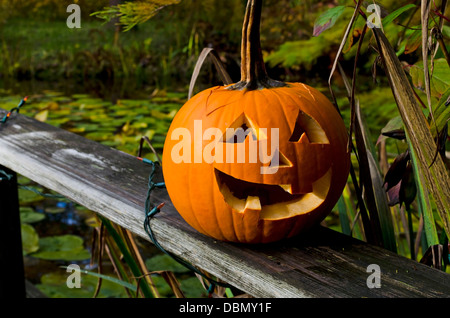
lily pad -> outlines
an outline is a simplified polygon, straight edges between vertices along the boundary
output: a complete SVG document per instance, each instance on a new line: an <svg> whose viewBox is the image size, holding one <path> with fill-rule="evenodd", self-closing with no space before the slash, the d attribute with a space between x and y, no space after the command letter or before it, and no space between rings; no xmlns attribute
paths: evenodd
<svg viewBox="0 0 450 318"><path fill-rule="evenodd" d="M166 103L162 104L153 104L152 103L153 107L160 109L158 110L179 110L181 108L182 104L174 103Z"/></svg>
<svg viewBox="0 0 450 318"><path fill-rule="evenodd" d="M54 298L91 298L94 294L98 279L98 278L81 273L81 288L71 288L67 287L67 279L72 274L61 269L61 272L55 272L44 274L41 278L41 284L35 285L39 290L49 297ZM122 286L106 280L102 280L102 283L100 291L97 297L100 298L122 298L127 297L125 290Z"/></svg>
<svg viewBox="0 0 450 318"><path fill-rule="evenodd" d="M70 117L72 115L73 111L71 108L65 107L63 108L61 108L56 111L52 111L51 113L52 117L57 118Z"/></svg>
<svg viewBox="0 0 450 318"><path fill-rule="evenodd" d="M152 110L150 114L151 117L159 119L167 119L169 118L168 114L161 112L157 110Z"/></svg>
<svg viewBox="0 0 450 318"><path fill-rule="evenodd" d="M102 141L102 144L110 147L116 147L120 145L121 144L120 141L112 141L108 140L106 141Z"/></svg>
<svg viewBox="0 0 450 318"><path fill-rule="evenodd" d="M21 175L18 175L17 178L18 183L22 185L25 185L31 183L31 180L30 179L25 177Z"/></svg>
<svg viewBox="0 0 450 318"><path fill-rule="evenodd" d="M121 118L124 116L128 115L130 112L130 110L125 108L119 108L121 109L116 109L114 115L115 116L117 116Z"/></svg>
<svg viewBox="0 0 450 318"><path fill-rule="evenodd" d="M49 111L50 110L46 109L42 111L41 111L34 116L34 118L38 120L39 121L43 122L47 121L48 116L49 112Z"/></svg>
<svg viewBox="0 0 450 318"><path fill-rule="evenodd" d="M26 223L30 224L31 223L35 223L45 219L45 214L35 212L32 208L26 207L21 207L20 210L20 219L22 223Z"/></svg>
<svg viewBox="0 0 450 318"><path fill-rule="evenodd" d="M76 99L90 98L90 95L86 94L72 94L72 97Z"/></svg>
<svg viewBox="0 0 450 318"><path fill-rule="evenodd" d="M110 119L109 115L102 113L98 113L100 114L91 115L90 118L91 121L97 123L101 124L108 121Z"/></svg>
<svg viewBox="0 0 450 318"><path fill-rule="evenodd" d="M58 97L54 97L53 100L57 102L64 103L70 102L72 100L68 97L64 96L56 96Z"/></svg>
<svg viewBox="0 0 450 318"><path fill-rule="evenodd" d="M196 276L183 279L179 279L181 289L183 292L186 298L196 298L205 297L206 292L202 285ZM164 279L164 278L159 275L152 275L152 280L161 296L169 298L174 297L174 293L168 284Z"/></svg>
<svg viewBox="0 0 450 318"><path fill-rule="evenodd" d="M19 187L19 198L21 203L25 204L29 204L39 202L45 199L40 195L32 191L25 189L20 189ZM42 189L35 189L38 191L42 191Z"/></svg>
<svg viewBox="0 0 450 318"><path fill-rule="evenodd" d="M136 100L128 99L126 100L120 100L120 105L124 105L133 107L140 106L143 104L148 103L148 101L146 100Z"/></svg>
<svg viewBox="0 0 450 318"><path fill-rule="evenodd" d="M84 98L77 99L76 103L79 105L84 105L83 109L84 108L91 109L93 108L110 105L110 103L103 100L99 98L86 97Z"/></svg>
<svg viewBox="0 0 450 318"><path fill-rule="evenodd" d="M84 122L85 120L85 119L82 114L78 113L74 113L69 116L70 120L70 122Z"/></svg>
<svg viewBox="0 0 450 318"><path fill-rule="evenodd" d="M135 129L144 129L148 127L148 124L144 122L135 122L131 124L131 127Z"/></svg>
<svg viewBox="0 0 450 318"><path fill-rule="evenodd" d="M32 254L31 256L42 259L51 260L64 260L68 261L85 260L90 258L91 256L88 250L83 247L83 240L81 237L73 235L64 235L60 236L55 236L40 238L39 241L39 248L38 252Z"/></svg>
<svg viewBox="0 0 450 318"><path fill-rule="evenodd" d="M203 296L204 297L206 293L206 291L197 277L189 277L191 278L187 278L180 281L181 288L186 298L199 298Z"/></svg>
<svg viewBox="0 0 450 318"><path fill-rule="evenodd" d="M62 118L53 118L48 120L47 123L51 125L56 127L60 127L61 125L65 124L71 120L70 118L64 117Z"/></svg>
<svg viewBox="0 0 450 318"><path fill-rule="evenodd" d="M45 212L51 214L56 214L65 212L65 207L60 207L54 206L56 207L49 207L45 208Z"/></svg>
<svg viewBox="0 0 450 318"><path fill-rule="evenodd" d="M98 124L86 123L80 123L82 124L77 124L76 123L75 128L81 132L93 132L98 130L99 126Z"/></svg>
<svg viewBox="0 0 450 318"><path fill-rule="evenodd" d="M164 278L159 275L152 275L152 282L154 283L157 290L161 297L174 297L174 294L170 287L167 283Z"/></svg>
<svg viewBox="0 0 450 318"><path fill-rule="evenodd" d="M153 256L145 261L145 263L149 271L170 271L176 273L185 273L190 272L190 270L184 266L177 262L172 258L165 254L161 254L163 255L157 255Z"/></svg>
<svg viewBox="0 0 450 318"><path fill-rule="evenodd" d="M24 256L25 255L35 252L39 249L39 237L37 233L34 228L30 225L28 224L22 223L21 225L22 247Z"/></svg>
<svg viewBox="0 0 450 318"><path fill-rule="evenodd" d="M104 141L109 139L111 135L110 132L98 131L94 132L88 133L84 136L88 139L89 139L97 141Z"/></svg>

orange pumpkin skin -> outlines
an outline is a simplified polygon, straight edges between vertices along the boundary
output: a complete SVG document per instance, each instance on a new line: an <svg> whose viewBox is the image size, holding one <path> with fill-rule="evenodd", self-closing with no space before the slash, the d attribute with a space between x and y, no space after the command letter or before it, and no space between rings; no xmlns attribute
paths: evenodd
<svg viewBox="0 0 450 318"><path fill-rule="evenodd" d="M350 165L350 155L347 151L348 136L345 125L335 108L323 94L313 88L301 83L287 83L288 86L255 90L229 90L229 86L210 88L194 96L179 110L172 123L167 135L164 147L162 167L167 190L175 207L186 222L199 232L219 240L246 243L267 243L294 236L320 222L329 214L339 198L347 181ZM261 174L261 167L265 165L260 162L250 163L247 150L245 163L224 163L190 162L175 163L172 157L174 147L181 142L173 138L172 134L176 128L186 128L190 133L191 157L194 158L195 152L203 151L212 140L203 140L200 147L195 148L195 136L194 121L201 120L202 126L201 136L209 128L217 128L223 132L244 115L254 126L268 129L279 128L279 151L286 162L273 174ZM234 194L233 184L239 185L241 180L252 184L278 186L287 184L293 196L291 200L270 202L266 205L259 207ZM309 140L291 141L300 114L305 114L315 122L324 132L326 141ZM311 136L315 135L315 131L306 131ZM230 184L226 184L230 179L238 181ZM245 141L248 148L249 137Z"/></svg>

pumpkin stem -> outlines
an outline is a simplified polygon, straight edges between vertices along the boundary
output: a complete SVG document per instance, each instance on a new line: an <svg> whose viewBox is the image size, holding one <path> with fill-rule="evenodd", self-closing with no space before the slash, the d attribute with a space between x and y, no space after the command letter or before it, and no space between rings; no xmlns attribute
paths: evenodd
<svg viewBox="0 0 450 318"><path fill-rule="evenodd" d="M270 79L267 73L263 59L260 41L260 29L262 5L262 0L248 0L243 26L242 33L241 62L241 81L228 88L231 90L243 90L245 89L252 90L285 86L285 83Z"/></svg>

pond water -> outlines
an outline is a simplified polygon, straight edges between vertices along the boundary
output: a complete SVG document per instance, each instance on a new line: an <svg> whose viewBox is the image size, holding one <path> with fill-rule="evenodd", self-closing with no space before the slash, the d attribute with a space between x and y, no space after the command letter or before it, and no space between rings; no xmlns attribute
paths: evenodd
<svg viewBox="0 0 450 318"><path fill-rule="evenodd" d="M21 113L128 153L137 155L140 140L142 136L147 136L156 150L161 153L166 133L173 117L186 100L187 92L168 92L123 85L119 87L100 85L91 85L86 87L68 82L55 83L31 82L4 82L0 86L0 107L6 109L14 108L24 96L29 96L28 102L21 108ZM79 289L68 289L65 283L69 274L60 266L67 266L73 263L78 264L83 269L97 272L98 264L91 262L92 244L95 228L99 224L94 213L78 205L58 197L56 193L50 191L20 175L19 182L22 186L19 190L25 270L27 279L49 297L93 297L98 278L87 275L82 276L83 287ZM206 293L197 278L188 270L157 250L151 243L136 237L138 245L149 271L170 270L176 274L187 297L200 297ZM98 297L128 297L124 287L104 280ZM161 277L155 275L153 279L162 297L173 297L173 293ZM115 277L114 268L108 258L104 256L102 264L102 273ZM155 161L155 155L146 148L142 156Z"/></svg>

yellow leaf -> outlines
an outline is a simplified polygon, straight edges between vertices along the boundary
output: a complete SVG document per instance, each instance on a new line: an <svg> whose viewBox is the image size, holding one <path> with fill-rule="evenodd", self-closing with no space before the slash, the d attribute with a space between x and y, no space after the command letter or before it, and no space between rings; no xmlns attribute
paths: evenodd
<svg viewBox="0 0 450 318"><path fill-rule="evenodd" d="M174 118L177 113L177 110L173 110L166 116L170 119Z"/></svg>
<svg viewBox="0 0 450 318"><path fill-rule="evenodd" d="M126 133L130 128L130 123L128 120L127 123L122 127L122 131Z"/></svg>
<svg viewBox="0 0 450 318"><path fill-rule="evenodd" d="M59 108L59 107L58 103L54 102L50 102L50 104L49 102L46 108L50 110L58 110Z"/></svg>
<svg viewBox="0 0 450 318"><path fill-rule="evenodd" d="M48 110L47 108L46 110L44 110L38 113L34 116L35 119L39 121L44 122L47 120L49 111Z"/></svg>

